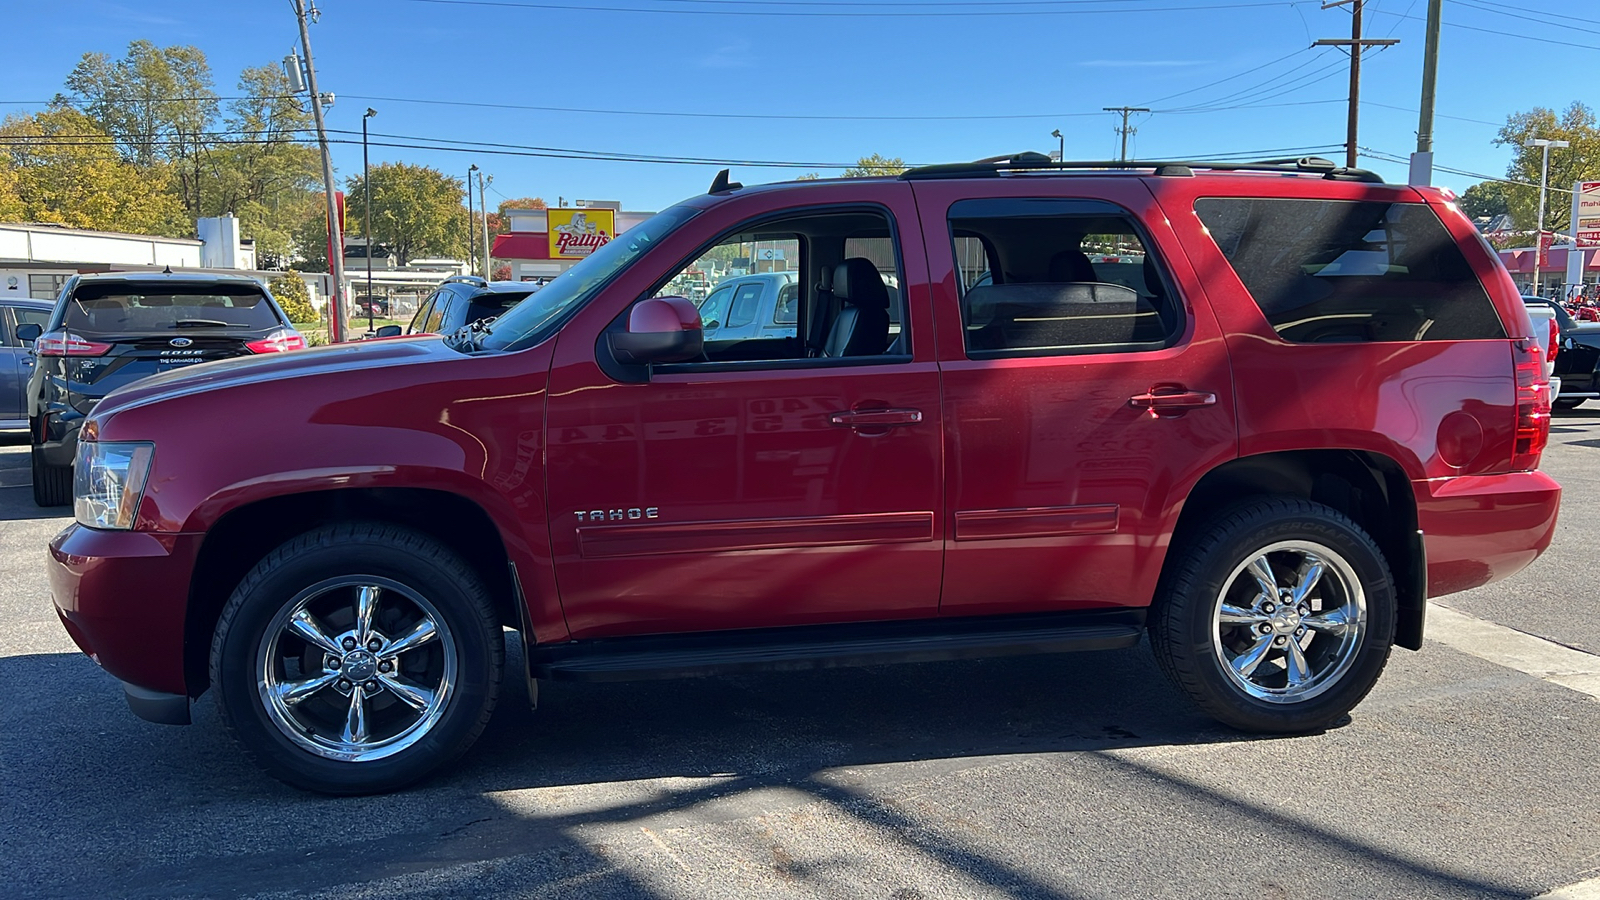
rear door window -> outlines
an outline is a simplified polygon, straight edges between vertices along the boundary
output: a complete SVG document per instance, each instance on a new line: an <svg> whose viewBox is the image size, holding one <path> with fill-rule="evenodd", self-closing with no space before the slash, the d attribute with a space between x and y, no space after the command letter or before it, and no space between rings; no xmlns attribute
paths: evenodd
<svg viewBox="0 0 1600 900"><path fill-rule="evenodd" d="M1428 205L1417 203L1247 198L1208 198L1197 200L1194 210L1240 280L1280 337L1299 343L1444 341L1506 338L1505 328L1487 293L1451 235Z"/></svg>
<svg viewBox="0 0 1600 900"><path fill-rule="evenodd" d="M762 295L766 286L762 281L741 285L735 294L727 317L726 326L730 328L748 325L755 320Z"/></svg>
<svg viewBox="0 0 1600 900"><path fill-rule="evenodd" d="M1160 265L1133 216L1121 207L1099 201L1043 199L959 200L950 209L951 241L961 281L961 308L968 357L973 359L1143 351L1169 346L1184 329L1183 305L1162 279Z"/></svg>
<svg viewBox="0 0 1600 900"><path fill-rule="evenodd" d="M62 326L80 336L114 336L159 333L180 329L260 330L275 328L282 324L263 289L257 285L215 284L193 285L162 283L119 282L80 285L67 305Z"/></svg>

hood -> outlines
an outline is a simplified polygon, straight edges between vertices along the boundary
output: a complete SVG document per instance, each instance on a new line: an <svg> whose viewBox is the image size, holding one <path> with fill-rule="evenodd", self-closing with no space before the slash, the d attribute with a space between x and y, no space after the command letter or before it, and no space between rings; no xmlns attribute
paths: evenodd
<svg viewBox="0 0 1600 900"><path fill-rule="evenodd" d="M228 388L303 377L404 365L408 366L438 359L462 359L461 354L444 346L440 337L422 337L413 339L354 342L289 352L244 357L202 364L138 380L107 395L95 408L96 417L101 418L121 410L182 396Z"/></svg>

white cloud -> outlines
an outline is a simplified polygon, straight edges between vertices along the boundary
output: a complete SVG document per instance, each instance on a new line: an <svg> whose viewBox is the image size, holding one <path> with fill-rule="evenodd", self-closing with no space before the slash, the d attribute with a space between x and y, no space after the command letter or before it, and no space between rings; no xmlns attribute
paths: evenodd
<svg viewBox="0 0 1600 900"><path fill-rule="evenodd" d="M699 60L696 65L703 68L723 69L752 67L756 62L752 54L749 41L742 39L719 47L709 55Z"/></svg>

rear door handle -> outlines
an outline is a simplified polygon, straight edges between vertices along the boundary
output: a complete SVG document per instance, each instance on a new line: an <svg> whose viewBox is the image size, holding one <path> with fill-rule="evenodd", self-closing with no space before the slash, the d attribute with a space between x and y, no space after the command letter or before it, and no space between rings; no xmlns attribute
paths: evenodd
<svg viewBox="0 0 1600 900"><path fill-rule="evenodd" d="M1212 406L1218 402L1215 393L1187 390L1181 386L1169 385L1157 385L1148 392L1130 398L1129 405L1137 408L1149 410L1152 416L1171 415L1179 415L1190 409Z"/></svg>
<svg viewBox="0 0 1600 900"><path fill-rule="evenodd" d="M856 410L835 412L830 415L831 425L855 428L878 428L919 424L922 420L922 411L915 409L899 408L876 410Z"/></svg>

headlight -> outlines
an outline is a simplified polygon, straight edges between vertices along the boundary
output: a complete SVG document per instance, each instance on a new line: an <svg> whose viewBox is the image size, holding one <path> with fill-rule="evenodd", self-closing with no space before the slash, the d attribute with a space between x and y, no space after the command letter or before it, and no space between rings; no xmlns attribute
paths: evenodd
<svg viewBox="0 0 1600 900"><path fill-rule="evenodd" d="M74 511L77 522L93 528L126 530L132 528L153 458L153 445L146 443L80 441L77 446L74 476Z"/></svg>

